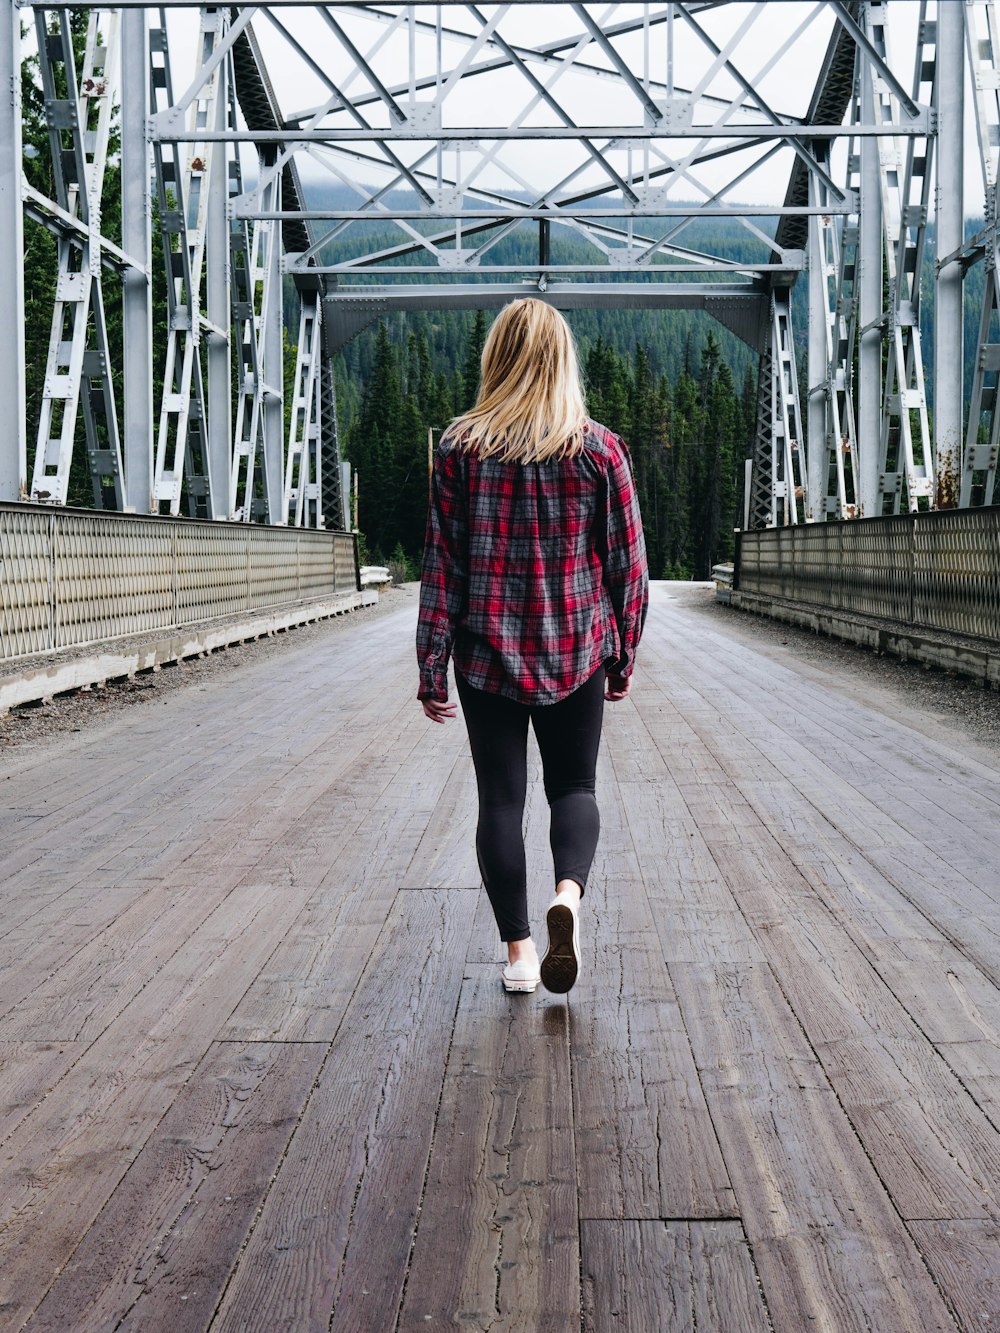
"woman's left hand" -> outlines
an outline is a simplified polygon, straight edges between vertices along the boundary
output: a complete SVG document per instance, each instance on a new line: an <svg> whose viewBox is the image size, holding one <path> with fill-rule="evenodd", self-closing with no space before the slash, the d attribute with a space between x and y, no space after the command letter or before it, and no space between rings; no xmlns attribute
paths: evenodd
<svg viewBox="0 0 1000 1333"><path fill-rule="evenodd" d="M457 703L446 701L444 702L426 699L421 701L425 716L439 724L455 717Z"/></svg>

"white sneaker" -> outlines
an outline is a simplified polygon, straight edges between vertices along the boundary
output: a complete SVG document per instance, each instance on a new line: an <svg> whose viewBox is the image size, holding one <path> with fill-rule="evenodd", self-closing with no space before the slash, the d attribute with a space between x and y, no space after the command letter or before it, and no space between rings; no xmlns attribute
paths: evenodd
<svg viewBox="0 0 1000 1333"><path fill-rule="evenodd" d="M559 994L568 992L574 985L579 971L580 961L578 938L578 917L574 894L564 892L556 895L547 912L547 924L549 936L549 946L540 966L541 983L551 992Z"/></svg>
<svg viewBox="0 0 1000 1333"><path fill-rule="evenodd" d="M537 959L531 960L522 959L515 963L507 963L502 970L502 979L505 990L509 993L533 993L539 984L540 978L540 973Z"/></svg>

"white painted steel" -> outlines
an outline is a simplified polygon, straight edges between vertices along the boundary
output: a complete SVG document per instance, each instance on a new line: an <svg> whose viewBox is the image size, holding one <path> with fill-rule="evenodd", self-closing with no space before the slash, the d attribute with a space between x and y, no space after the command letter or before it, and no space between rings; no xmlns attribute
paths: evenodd
<svg viewBox="0 0 1000 1333"><path fill-rule="evenodd" d="M146 135L146 119L150 105L147 15L143 10L126 10L121 17L121 139L122 241L124 250L138 260L142 267L128 269L123 275L123 438L126 506L140 514L153 512L153 452L154 448L152 304L151 157Z"/></svg>
<svg viewBox="0 0 1000 1333"><path fill-rule="evenodd" d="M320 481L322 475L320 378L322 306L317 298L311 301L302 296L295 373L292 395L283 502L283 521L297 526L319 527L322 513Z"/></svg>
<svg viewBox="0 0 1000 1333"><path fill-rule="evenodd" d="M775 28L773 4L732 4L729 27L717 17L726 5L550 5L565 21L561 36L534 43L511 32L524 7L312 6L326 47L308 47L285 4L200 9L196 56L175 87L163 8L125 4L93 11L82 80L88 96L56 97L52 60L70 65L67 0L35 9L42 45L53 130L72 139L69 177L57 163L55 201L29 197L29 206L59 237L60 278L34 482L37 495L64 502L81 397L97 503L178 513L185 493L190 514L311 526L324 522L322 482L338 492L335 396L329 358L349 337L389 310L494 304L533 292L563 308L626 305L708 309L762 356L757 443L749 496L751 522L792 524L937 503L919 334L919 277L931 188L939 189L938 454L954 453L961 412L953 348L946 367L941 341L961 345L961 271L982 259L987 267L986 297L960 501L972 505L993 498L998 453L1000 356L989 325L1000 304L995 273L996 156L1000 133L997 0L922 3L913 76L898 70L889 47L893 5L829 0ZM803 118L762 96L781 60L833 15L835 37L856 44L855 92L844 124L831 124L825 72ZM0 298L19 309L20 155L18 151L16 6L2 0L3 119L0 158ZM152 481L149 466L149 234L139 129L147 105L168 277L169 330ZM988 227L967 244L960 229L961 127L963 26L974 83ZM99 201L114 88L121 87L125 181L122 247L101 233ZM810 249L808 459L795 375L788 294L802 268L805 228ZM771 208L734 201L779 148L792 154L804 187ZM685 232L699 216L731 216L761 252L745 264L691 243ZM302 300L291 431L283 425L282 265ZM352 207L323 210L282 178L301 159L356 194ZM121 356L107 346L100 273L109 262L124 272L127 337ZM318 104L279 111L263 55L276 67L290 61L307 71ZM503 125L469 124L467 93L497 75L506 79ZM126 368L127 493L122 495L113 374L120 361ZM0 464L0 495L21 495L24 445L15 428ZM234 101L235 70L256 61L263 113L252 118ZM515 153L558 143L566 168L533 181ZM328 253L366 218L386 223L396 237L375 247L362 237L348 258ZM538 232L537 253L524 266L497 262L500 240L528 228ZM16 319L0 379L24 418ZM580 263L561 263L550 254L553 221L589 248ZM256 145L260 170L244 189L237 144ZM803 227L796 241L776 240L760 219L768 215ZM593 85L591 102L572 101L571 75ZM845 178L832 141L849 139ZM230 364L238 347L234 433ZM949 135L946 161L933 153L936 134ZM736 162L721 185L702 174ZM128 47L123 66L115 52L119 24Z"/></svg>
<svg viewBox="0 0 1000 1333"><path fill-rule="evenodd" d="M1000 150L1000 8L995 0L965 0L966 41L974 95L975 117L983 188L985 225L981 244L973 249L970 258L984 262L986 273L962 470L959 503L961 507L992 503L995 496L1000 445L1000 412L997 399L1000 392L1000 346L995 331L1000 314L1000 286L997 275L997 193Z"/></svg>
<svg viewBox="0 0 1000 1333"><path fill-rule="evenodd" d="M937 21L938 63L936 102L938 133L935 207L936 245L939 264L935 290L934 411L936 507L947 508L957 505L962 471L964 368L963 272L959 259L946 260L961 250L964 239L964 119L965 95L964 44L964 7L959 4L938 4Z"/></svg>
<svg viewBox="0 0 1000 1333"><path fill-rule="evenodd" d="M0 402L4 402L7 419L6 429L0 433L0 500L17 501L27 493L26 407L25 368L22 180L22 106L20 16L13 4L0 4L0 310L5 311L2 353L0 357Z"/></svg>
<svg viewBox="0 0 1000 1333"><path fill-rule="evenodd" d="M41 6L34 10L36 42L51 148L52 170L58 204L85 229L80 245L61 235L57 242L57 276L31 486L31 499L66 504L81 399L95 507L121 509L124 503L123 470L103 301L101 207L113 114L118 91L120 14L117 10L90 10L82 67L78 77L68 14L55 15L55 32L49 32L49 13Z"/></svg>

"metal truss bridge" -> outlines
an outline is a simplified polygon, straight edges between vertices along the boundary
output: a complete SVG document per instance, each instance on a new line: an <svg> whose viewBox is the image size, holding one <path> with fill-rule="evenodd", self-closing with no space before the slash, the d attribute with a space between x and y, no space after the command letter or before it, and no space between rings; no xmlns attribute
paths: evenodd
<svg viewBox="0 0 1000 1333"><path fill-rule="evenodd" d="M0 3L0 1332L411 1333L459 1328L517 1333L963 1333L1000 1327L1000 741L994 695L730 613L703 584L654 582L633 692L607 711L597 774L603 836L581 911L581 980L569 995L506 996L498 983L498 940L476 859L476 781L462 725L429 726L415 702L413 586L375 593L358 567L338 438L334 355L390 311L491 307L530 293L560 306L705 311L752 349L761 373L731 603L1000 686L998 159L1000 152L1000 0L780 3L219 5ZM525 826L531 920L541 925L549 898L548 808L533 751ZM38 331L38 251L24 259L25 234L53 250L52 305ZM89 472L94 510L67 504ZM977 345L963 348L964 317L976 307Z"/></svg>
<svg viewBox="0 0 1000 1333"><path fill-rule="evenodd" d="M993 503L996 488L1000 354L995 236L1000 104L1000 27L994 2L755 4L748 3L415 5L126 3L86 10L86 41L74 43L74 4L0 1L0 396L9 422L0 440L0 500L65 504L74 448L86 448L98 508L335 528L346 526L331 356L358 331L387 310L494 306L529 292L564 308L642 306L706 310L760 356L758 418L744 528ZM55 233L58 273L37 435L25 439L22 230L26 214ZM27 184L23 172L21 63L36 59L51 147L51 195ZM970 405L963 412L963 281L978 264L986 273ZM924 256L933 222L934 365L925 365L920 328ZM112 156L121 169L121 225L109 236L100 207ZM731 223L739 254L701 243L698 222ZM795 283L807 285L805 360L791 328ZM154 270L164 272L168 327L153 339ZM123 342L111 346L106 310L124 302ZM965 101L971 102L979 154L964 151ZM298 346L293 377L283 376L282 329ZM506 240L529 235L531 256L511 262ZM982 210L974 235L965 235L964 214Z"/></svg>

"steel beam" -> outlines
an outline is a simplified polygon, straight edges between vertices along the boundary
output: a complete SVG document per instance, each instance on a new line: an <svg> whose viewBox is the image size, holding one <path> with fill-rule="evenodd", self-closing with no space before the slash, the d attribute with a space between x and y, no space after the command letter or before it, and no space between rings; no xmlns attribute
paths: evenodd
<svg viewBox="0 0 1000 1333"><path fill-rule="evenodd" d="M860 272L859 299L860 347L857 415L858 431L859 516L870 517L881 513L879 459L881 432L883 313L882 292L883 268L883 233L878 140L865 138L860 146L861 168L858 262ZM875 100L872 73L861 59L861 113L868 118L874 117Z"/></svg>
<svg viewBox="0 0 1000 1333"><path fill-rule="evenodd" d="M154 446L151 251L151 182L150 155L145 130L150 103L147 14L138 8L122 14L121 41L122 72L120 113L121 121L122 248L142 266L127 268L123 275L123 365L125 505L138 513L153 513L153 450Z"/></svg>
<svg viewBox="0 0 1000 1333"><path fill-rule="evenodd" d="M808 263L807 422L808 455L807 502L805 508L805 522L826 521L826 499L830 444L828 425L830 414L830 341L828 275L825 250L826 232L831 225L829 217L815 216L810 219ZM821 184L816 177L810 176L810 193L816 193Z"/></svg>
<svg viewBox="0 0 1000 1333"><path fill-rule="evenodd" d="M0 363L0 403L4 403L5 425L0 435L0 500L16 501L26 496L27 486L25 369L22 180L21 54L20 14L9 0L0 3L0 310L4 311Z"/></svg>
<svg viewBox="0 0 1000 1333"><path fill-rule="evenodd" d="M261 370L263 395L261 409L265 521L276 523L282 522L284 475L283 363L284 359L283 283L282 278L280 229L274 223L257 225L270 226L273 230L268 248L263 280L265 290L261 323Z"/></svg>
<svg viewBox="0 0 1000 1333"><path fill-rule="evenodd" d="M956 259L938 264L935 292L934 418L936 474L935 507L948 508L958 505L962 465L964 364L963 271L961 263ZM953 254L963 246L964 85L964 5L939 1L937 16L938 62L936 96L938 127L936 197L936 245L938 256Z"/></svg>
<svg viewBox="0 0 1000 1333"><path fill-rule="evenodd" d="M229 519L230 513L229 492L233 453L233 394L230 328L231 286L229 261L230 225L227 213L229 185L224 148L215 148L221 159L214 164L208 185L205 250L206 314L210 327L206 333L207 390L206 465L209 481L207 503L212 519ZM217 128L226 127L229 118L228 60L219 67L215 111Z"/></svg>

